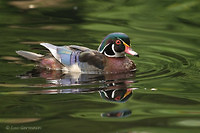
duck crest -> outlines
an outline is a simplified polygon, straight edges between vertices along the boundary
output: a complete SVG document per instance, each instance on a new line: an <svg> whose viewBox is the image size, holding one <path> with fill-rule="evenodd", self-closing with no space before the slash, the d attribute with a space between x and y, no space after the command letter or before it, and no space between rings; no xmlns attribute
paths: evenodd
<svg viewBox="0 0 200 133"><path fill-rule="evenodd" d="M113 38L114 40L115 36L114 37L112 32L111 34L107 35L103 40L98 48L98 50L101 54L107 46L113 43Z"/></svg>
<svg viewBox="0 0 200 133"><path fill-rule="evenodd" d="M98 51L103 54L107 56L108 57L124 57L125 55L125 46L126 44L129 48L130 46L130 40L128 36L126 34L117 32L116 33L112 33L106 36L98 48Z"/></svg>

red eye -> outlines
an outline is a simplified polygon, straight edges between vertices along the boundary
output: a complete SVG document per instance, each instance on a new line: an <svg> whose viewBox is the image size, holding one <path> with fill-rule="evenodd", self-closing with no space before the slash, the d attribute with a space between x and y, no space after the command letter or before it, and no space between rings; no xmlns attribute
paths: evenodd
<svg viewBox="0 0 200 133"><path fill-rule="evenodd" d="M120 40L116 40L115 42L118 46L119 44L120 46L121 42Z"/></svg>

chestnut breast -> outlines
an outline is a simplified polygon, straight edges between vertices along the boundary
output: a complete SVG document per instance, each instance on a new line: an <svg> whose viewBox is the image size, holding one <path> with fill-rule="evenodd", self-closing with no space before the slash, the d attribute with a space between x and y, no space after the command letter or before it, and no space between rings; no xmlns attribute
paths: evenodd
<svg viewBox="0 0 200 133"><path fill-rule="evenodd" d="M131 71L135 69L136 67L136 66L132 60L131 60L127 57L119 57L121 58L117 57L119 58L115 57L106 57L105 65L104 70L104 72L118 73L122 73Z"/></svg>

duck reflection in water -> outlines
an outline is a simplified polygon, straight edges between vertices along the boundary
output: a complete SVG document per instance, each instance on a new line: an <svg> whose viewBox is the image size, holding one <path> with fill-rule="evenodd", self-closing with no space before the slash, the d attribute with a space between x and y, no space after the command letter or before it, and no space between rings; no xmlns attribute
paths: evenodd
<svg viewBox="0 0 200 133"><path fill-rule="evenodd" d="M100 114L102 115L100 116L105 117L116 118L121 118L130 116L132 114L131 110L127 109L123 109L121 110L113 111Z"/></svg>
<svg viewBox="0 0 200 133"><path fill-rule="evenodd" d="M125 102L132 96L132 91L137 88L131 88L129 87L131 83L134 83L134 77L135 73L133 72L129 73L115 74L106 74L102 75L96 74L82 74L78 73L68 74L64 74L60 71L54 70L40 69L36 68L24 74L19 76L23 79L38 77L40 77L46 79L46 84L35 85L35 86L40 87L46 87L44 88L55 87L74 86L74 88L70 89L49 89L38 91L33 91L30 93L41 94L66 94L70 93L74 94L89 93L94 93L99 92L100 96L104 99L110 102L124 103ZM101 114L102 117L111 117L111 118L115 117L119 118L126 117L130 115L131 115L131 111L128 109L122 109L118 110L107 112ZM92 85L92 87L88 86L86 89L84 85ZM85 88L80 88L83 87Z"/></svg>

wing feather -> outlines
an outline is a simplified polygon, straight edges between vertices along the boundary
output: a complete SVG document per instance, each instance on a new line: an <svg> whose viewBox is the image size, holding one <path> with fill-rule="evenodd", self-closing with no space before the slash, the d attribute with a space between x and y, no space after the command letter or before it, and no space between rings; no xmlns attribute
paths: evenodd
<svg viewBox="0 0 200 133"><path fill-rule="evenodd" d="M53 45L49 43L40 43L40 45L41 45L48 49L55 58L60 62L61 62L61 59L58 53L57 54L57 50L58 46Z"/></svg>
<svg viewBox="0 0 200 133"><path fill-rule="evenodd" d="M87 52L82 52L79 57L79 61L81 62L85 62L89 64L90 65L92 65L100 69L104 69L105 60L105 56L102 54L96 51L85 51Z"/></svg>

